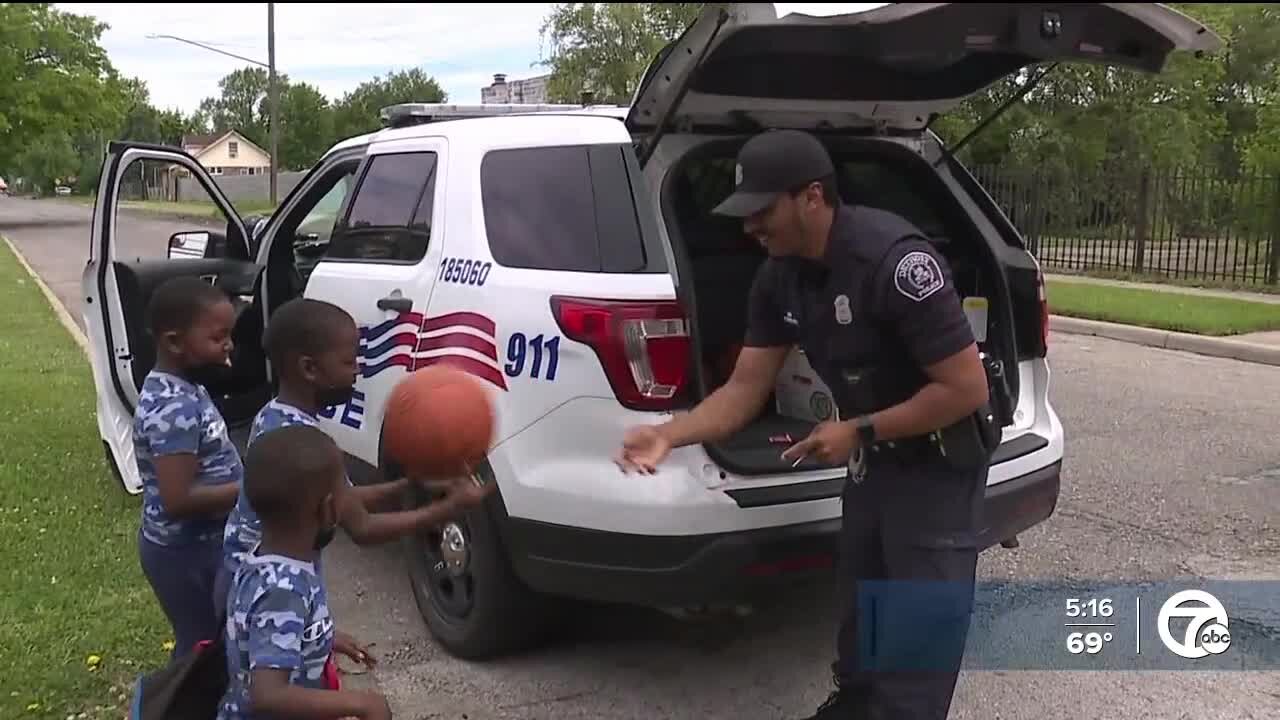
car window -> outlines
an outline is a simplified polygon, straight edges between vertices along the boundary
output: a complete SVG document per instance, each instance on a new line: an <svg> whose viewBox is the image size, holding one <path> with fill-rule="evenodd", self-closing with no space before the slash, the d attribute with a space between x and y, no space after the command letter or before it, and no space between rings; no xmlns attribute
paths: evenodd
<svg viewBox="0 0 1280 720"><path fill-rule="evenodd" d="M407 152L376 155L372 157L351 201L347 214L336 229L325 259L350 259L395 262L416 262L424 258L430 238L430 210L434 199L437 155L431 152ZM427 223L416 222L415 217L428 217Z"/></svg>
<svg viewBox="0 0 1280 720"><path fill-rule="evenodd" d="M629 145L592 145L509 149L489 152L481 164L481 196L490 251L496 262L507 267L590 272L632 272L646 269L646 253L626 156Z"/></svg>
<svg viewBox="0 0 1280 720"><path fill-rule="evenodd" d="M310 241L327 244L331 239L332 235L342 203L354 183L354 168L353 171L343 176L312 208L300 222L295 234Z"/></svg>

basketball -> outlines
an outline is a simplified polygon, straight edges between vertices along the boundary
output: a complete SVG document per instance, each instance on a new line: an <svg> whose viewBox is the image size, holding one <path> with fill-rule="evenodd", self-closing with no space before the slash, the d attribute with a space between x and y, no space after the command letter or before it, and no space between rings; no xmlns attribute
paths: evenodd
<svg viewBox="0 0 1280 720"><path fill-rule="evenodd" d="M476 379L461 370L441 364L411 372L393 388L386 407L383 438L389 457L402 466L406 474L412 476L453 477L465 474L466 469L484 458L492 442L494 423L493 409L487 392Z"/></svg>

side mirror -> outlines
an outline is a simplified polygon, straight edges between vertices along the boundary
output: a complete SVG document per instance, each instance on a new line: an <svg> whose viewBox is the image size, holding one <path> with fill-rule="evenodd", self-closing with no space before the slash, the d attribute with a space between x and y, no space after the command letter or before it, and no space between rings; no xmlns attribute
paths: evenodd
<svg viewBox="0 0 1280 720"><path fill-rule="evenodd" d="M242 219L249 233L248 243L250 254L250 259L256 259L261 247L263 231L270 216L266 215L251 215Z"/></svg>
<svg viewBox="0 0 1280 720"><path fill-rule="evenodd" d="M211 234L206 231L197 231L195 232L181 232L173 234L169 239L168 254L168 259L203 259L207 257L211 241Z"/></svg>

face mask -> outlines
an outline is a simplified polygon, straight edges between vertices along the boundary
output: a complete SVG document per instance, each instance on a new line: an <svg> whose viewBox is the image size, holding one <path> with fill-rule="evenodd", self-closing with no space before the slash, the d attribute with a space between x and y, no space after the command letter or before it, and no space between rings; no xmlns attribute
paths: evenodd
<svg viewBox="0 0 1280 720"><path fill-rule="evenodd" d="M184 375L194 383L208 387L226 383L232 377L232 368L224 363L207 363L207 364L191 367L184 370Z"/></svg>
<svg viewBox="0 0 1280 720"><path fill-rule="evenodd" d="M333 387L323 388L317 391L317 403L320 407L325 408L333 407L345 404L352 398L354 390L354 386L342 386L338 387Z"/></svg>

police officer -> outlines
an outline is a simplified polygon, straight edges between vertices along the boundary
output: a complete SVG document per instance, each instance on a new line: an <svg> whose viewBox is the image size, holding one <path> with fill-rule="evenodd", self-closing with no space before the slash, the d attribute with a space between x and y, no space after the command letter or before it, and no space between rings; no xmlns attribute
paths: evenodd
<svg viewBox="0 0 1280 720"><path fill-rule="evenodd" d="M735 190L714 212L738 218L768 252L750 291L748 331L730 380L687 413L661 425L630 428L616 462L625 470L652 473L672 448L725 438L757 417L771 393L787 353L797 343L836 397L840 419L823 423L783 453L784 459L847 463L839 570L844 592L834 672L836 689L812 718L894 718L898 720L942 720L948 714L969 625L985 479L993 441L988 411L988 378L946 264L916 227L891 212L839 203L832 160L819 140L802 131L767 131L745 142L737 158Z"/></svg>

